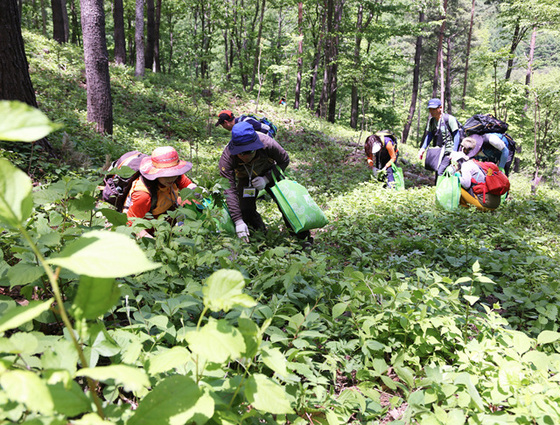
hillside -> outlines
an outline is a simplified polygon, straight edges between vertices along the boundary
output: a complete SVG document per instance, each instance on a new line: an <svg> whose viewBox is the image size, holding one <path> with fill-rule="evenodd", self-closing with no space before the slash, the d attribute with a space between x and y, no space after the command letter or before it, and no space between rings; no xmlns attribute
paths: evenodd
<svg viewBox="0 0 560 425"><path fill-rule="evenodd" d="M214 216L186 214L185 226L173 227L159 220L156 239L131 242L142 254L109 251L101 261L130 262L141 256L161 267L120 275L117 284L103 276L90 278L64 266L57 278L63 298L70 311L91 370L80 371L83 361L73 350L58 311L47 309L14 327L1 318L0 405L3 419L19 423L44 418L94 424L87 413L100 410L92 393L96 392L108 421L121 424L173 423L173 413L190 423L369 423L560 423L558 380L559 360L560 190L542 183L532 195L529 179L522 173L512 175L510 197L492 214L469 209L447 212L435 206L433 182L418 160L415 146L399 145L407 191L387 190L371 176L363 155L363 134L321 121L306 113L262 102L255 111L266 115L279 126L278 142L290 153L289 175L306 186L329 218L328 226L313 231L314 247L305 250L288 235L274 202L266 197L259 206L269 231L253 236L249 245L216 229ZM137 81L128 67L111 67L115 128L113 137L98 136L86 121L84 75L79 50L25 33L33 81L41 110L65 128L50 135L54 156L22 144L0 144L0 156L28 171L34 182L34 211L24 227L31 238L7 226L2 229L0 267L1 311L14 312L31 301L45 301L58 291L37 263L37 253L53 259L91 230L106 230L108 214L96 200L104 162L134 148L148 153L155 147L170 144L195 165L189 175L219 199L223 186L216 164L230 134L213 124L220 109L254 113L254 100L237 93L201 93L195 85L169 75L151 75ZM85 377L100 381L99 388L84 395ZM106 307L100 311L75 312L90 302ZM35 402L33 394L52 397L52 407ZM127 226L109 225L116 235L131 235ZM109 292L107 304L99 300L102 289ZM231 270L227 276L214 274L222 269ZM183 405L175 400L197 400ZM30 252L30 240L39 250Z"/></svg>

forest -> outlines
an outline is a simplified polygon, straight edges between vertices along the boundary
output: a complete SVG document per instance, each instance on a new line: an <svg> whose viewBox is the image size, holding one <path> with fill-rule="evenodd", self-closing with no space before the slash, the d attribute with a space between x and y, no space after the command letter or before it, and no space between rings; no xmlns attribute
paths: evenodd
<svg viewBox="0 0 560 425"><path fill-rule="evenodd" d="M3 0L0 19L0 423L101 425L256 424L560 424L560 187L560 6L556 0L420 0L227 1L201 0ZM304 246L291 234L269 194L257 203L268 229L252 233L248 243L222 227L225 181L217 164L232 134L215 123L221 110L267 117L279 128L275 138L291 157L286 174L306 187L329 221L324 227L312 230L313 246ZM428 119L428 99L441 98L444 110L463 123L474 114L490 114L506 122L517 147L508 196L494 212L480 212L473 208L443 209L435 203L434 176L417 157ZM100 199L100 188L111 162L132 149L149 154L161 146L172 146L193 165L188 175L212 202L204 209L181 207L153 219L137 219L127 226L127 216ZM406 190L388 190L371 172L364 153L365 138L380 129L391 129L397 137ZM154 238L135 238L140 230L154 226ZM194 199L201 195L183 188L180 195Z"/></svg>

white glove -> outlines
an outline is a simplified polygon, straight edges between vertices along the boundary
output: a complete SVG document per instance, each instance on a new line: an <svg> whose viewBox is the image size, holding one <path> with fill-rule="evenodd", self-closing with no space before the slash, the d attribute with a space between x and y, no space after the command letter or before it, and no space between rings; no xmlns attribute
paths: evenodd
<svg viewBox="0 0 560 425"><path fill-rule="evenodd" d="M260 191L261 191L265 188L268 183L269 182L267 178L263 176L259 176L254 178L253 178L251 182L253 187Z"/></svg>
<svg viewBox="0 0 560 425"><path fill-rule="evenodd" d="M238 237L246 242L249 242L249 231L248 227L245 222L241 219L235 222L235 227L236 233Z"/></svg>

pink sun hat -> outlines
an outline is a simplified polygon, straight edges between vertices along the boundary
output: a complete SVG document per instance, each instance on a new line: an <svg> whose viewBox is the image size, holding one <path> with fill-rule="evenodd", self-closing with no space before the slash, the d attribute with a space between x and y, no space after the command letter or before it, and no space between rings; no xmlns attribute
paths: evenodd
<svg viewBox="0 0 560 425"><path fill-rule="evenodd" d="M166 177L179 176L189 171L192 167L192 163L186 161L180 160L177 151L171 146L165 146L154 149L151 156L145 157L142 161L139 169L142 176L149 180L154 180L160 177Z"/></svg>

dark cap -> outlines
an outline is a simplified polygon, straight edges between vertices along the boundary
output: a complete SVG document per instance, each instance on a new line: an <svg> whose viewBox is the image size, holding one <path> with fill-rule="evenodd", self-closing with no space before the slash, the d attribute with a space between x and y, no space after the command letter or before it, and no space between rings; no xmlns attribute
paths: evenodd
<svg viewBox="0 0 560 425"><path fill-rule="evenodd" d="M232 120L234 117L233 113L229 110L223 110L219 113L218 120L215 124L215 126L221 125L223 122Z"/></svg>
<svg viewBox="0 0 560 425"><path fill-rule="evenodd" d="M252 125L246 122L239 122L232 127L232 136L228 146L231 155L236 155L248 151L260 149L265 146L256 133Z"/></svg>
<svg viewBox="0 0 560 425"><path fill-rule="evenodd" d="M434 109L440 107L442 104L440 99L436 98L433 98L428 101L428 109Z"/></svg>

